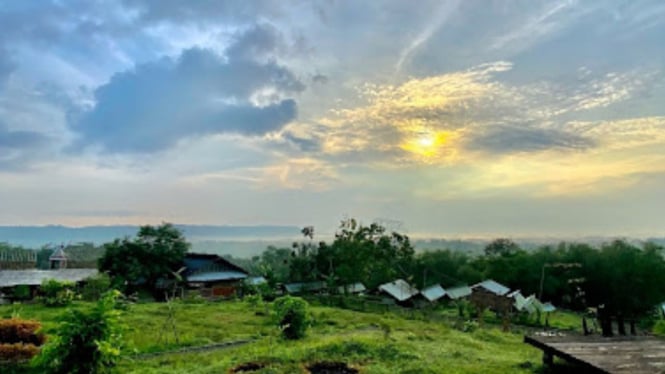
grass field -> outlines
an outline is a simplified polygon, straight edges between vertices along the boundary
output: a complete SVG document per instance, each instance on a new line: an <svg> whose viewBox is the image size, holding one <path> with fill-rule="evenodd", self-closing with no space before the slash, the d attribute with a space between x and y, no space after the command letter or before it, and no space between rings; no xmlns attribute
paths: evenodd
<svg viewBox="0 0 665 374"><path fill-rule="evenodd" d="M540 371L540 353L522 342L522 334L501 332L491 319L481 328L476 328L475 324L452 323L438 319L426 319L423 315L391 312L359 312L324 306L312 306L313 325L305 339L298 341L285 341L278 337L279 332L269 314L269 306L252 306L242 301L227 301L215 303L173 303L178 339L178 343L168 322L168 311L165 303L143 303L132 305L125 315L125 320L130 329L126 337L136 355L127 355L118 368L122 373L213 373L228 372L239 365L251 362L263 367L255 373L306 373L305 366L321 361L341 361L364 373L530 373ZM65 309L49 308L34 304L30 305L0 307L0 316L7 317L17 312L21 318L32 318L42 321L46 331L55 326L55 317ZM147 358L141 354L236 340L252 340L245 345L199 352L161 354ZM550 323L572 323L573 317L563 314L550 318ZM88 304L80 302L73 307L85 308ZM446 309L434 313L452 314Z"/></svg>

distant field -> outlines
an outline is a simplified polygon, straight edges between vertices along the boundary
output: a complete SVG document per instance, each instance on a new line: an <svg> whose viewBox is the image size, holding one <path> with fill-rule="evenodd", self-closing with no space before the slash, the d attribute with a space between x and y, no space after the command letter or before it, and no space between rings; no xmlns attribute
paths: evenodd
<svg viewBox="0 0 665 374"><path fill-rule="evenodd" d="M127 337L136 353L141 354L236 340L253 340L248 344L231 348L189 353L169 353L148 358L129 357L120 364L120 372L131 373L222 373L244 363L254 363L263 368L255 373L303 373L307 365L321 361L342 361L364 373L531 373L539 371L540 356L538 351L522 343L522 334L501 332L489 317L486 327L467 332L461 330L476 327L462 322L456 324L433 319L427 320L419 313L396 313L358 312L329 307L315 306L311 308L314 324L304 340L293 342L282 341L265 307L252 307L241 301L195 304L175 303L175 314L179 343L167 324L167 308L165 304L151 303L133 305L126 314L126 321L131 328ZM55 317L64 309L45 308L38 305L0 306L0 316L7 317L16 312L23 318L34 318L42 321L47 329L54 326ZM561 327L574 327L571 316L564 315L551 319L554 324L561 323ZM454 319L454 310L446 309L436 312ZM78 303L76 307L85 308L88 304Z"/></svg>

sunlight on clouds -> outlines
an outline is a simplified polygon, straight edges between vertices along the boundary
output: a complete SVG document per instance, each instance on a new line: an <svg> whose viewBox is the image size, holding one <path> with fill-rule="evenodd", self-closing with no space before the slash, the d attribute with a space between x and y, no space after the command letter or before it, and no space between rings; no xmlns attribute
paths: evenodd
<svg viewBox="0 0 665 374"><path fill-rule="evenodd" d="M407 81L400 85L364 84L359 89L360 96L366 104L351 108L331 110L330 115L315 121L324 126L325 135L322 146L324 153L332 155L365 150L395 155L406 151L408 158L399 158L399 162L425 162L430 163L450 161L452 156L457 154L455 142L449 141L456 137L456 129L463 128L474 118L474 112L480 112L482 107L492 107L492 102L507 100L515 94L504 89L502 85L491 80L492 74L512 69L510 63L502 61L490 64L484 64L468 70Z"/></svg>
<svg viewBox="0 0 665 374"><path fill-rule="evenodd" d="M274 187L289 189L305 189L319 191L329 190L334 187L333 185L339 178L337 171L333 166L325 162L319 160L308 158L294 158L259 169L261 181L258 186L263 189L276 188Z"/></svg>
<svg viewBox="0 0 665 374"><path fill-rule="evenodd" d="M457 135L450 131L445 131L428 130L419 132L408 138L400 145L400 148L419 158L419 160L425 163L430 163L434 161L443 159L452 160L458 154L453 145Z"/></svg>
<svg viewBox="0 0 665 374"><path fill-rule="evenodd" d="M497 79L496 74L512 69L512 63L500 61L475 67L467 70L422 78L413 78L400 84L363 84L358 91L363 103L355 107L331 110L327 116L316 119L317 126L301 126L297 129L307 139L321 139L319 159L340 160L352 153L354 161L376 169L391 169L417 166L441 168L441 182L419 188L423 193L441 197L441 190L446 197L492 194L508 192L539 196L598 193L606 190L626 188L639 181L639 175L665 172L665 154L655 148L665 149L665 117L636 118L610 121L582 121L569 119L582 112L606 107L629 99L648 88L646 77L654 77L657 72L634 71L596 75L590 71L586 73L583 83L573 86L557 82L542 81L521 85L511 85ZM292 166L282 165L271 172L290 176ZM462 165L466 172L448 175L445 170ZM281 183L289 187L288 177L280 177Z"/></svg>

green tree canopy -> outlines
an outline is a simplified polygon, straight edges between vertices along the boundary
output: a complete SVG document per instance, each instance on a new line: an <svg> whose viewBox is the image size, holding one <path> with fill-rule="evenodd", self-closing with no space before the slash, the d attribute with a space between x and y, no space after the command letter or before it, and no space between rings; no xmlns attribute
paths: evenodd
<svg viewBox="0 0 665 374"><path fill-rule="evenodd" d="M113 279L114 285L122 287L127 284L136 284L143 281L147 287L154 290L156 283L159 278L167 277L182 266L184 257L190 246L181 232L171 224L165 223L156 227L149 225L140 227L138 234L135 238L118 239L104 245L104 255L99 259L98 266L100 271L107 272Z"/></svg>

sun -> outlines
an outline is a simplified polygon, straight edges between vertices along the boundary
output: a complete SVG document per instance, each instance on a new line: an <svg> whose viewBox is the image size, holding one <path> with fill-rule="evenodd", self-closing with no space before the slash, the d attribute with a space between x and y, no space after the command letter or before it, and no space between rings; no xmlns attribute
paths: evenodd
<svg viewBox="0 0 665 374"><path fill-rule="evenodd" d="M417 156L422 159L434 159L442 153L443 146L447 143L450 136L447 132L441 131L426 131L408 139L401 145L401 148Z"/></svg>
<svg viewBox="0 0 665 374"><path fill-rule="evenodd" d="M436 140L434 136L431 135L433 134L427 134L417 139L417 143L422 147L425 148L429 148L434 146Z"/></svg>

